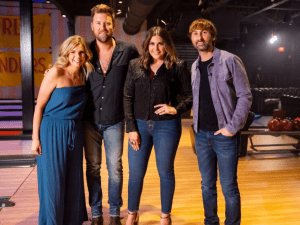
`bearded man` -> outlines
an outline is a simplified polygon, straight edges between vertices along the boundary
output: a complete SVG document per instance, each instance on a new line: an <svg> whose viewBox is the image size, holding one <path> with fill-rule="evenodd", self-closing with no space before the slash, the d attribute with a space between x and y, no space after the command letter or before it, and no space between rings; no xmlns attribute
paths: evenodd
<svg viewBox="0 0 300 225"><path fill-rule="evenodd" d="M100 171L102 159L102 141L104 141L107 168L109 177L108 184L108 202L110 206L110 225L121 225L120 218L120 208L123 203L122 199L123 173L122 161L124 134L123 89L127 72L129 61L139 56L136 47L132 44L116 40L112 37L115 26L115 15L112 8L104 4L100 4L91 9L91 28L96 38L90 45L93 56L92 63L95 69L88 77L86 84L86 88L88 95L88 99L84 114L85 126L85 142L84 144L87 167L86 172L89 195L89 203L91 207L92 215L92 225L103 225L102 206L102 193Z"/></svg>
<svg viewBox="0 0 300 225"><path fill-rule="evenodd" d="M202 180L202 193L205 216L204 225L220 225L219 218L217 214L217 190L216 186L217 176L217 170L219 170L220 181L226 204L226 216L225 225L239 225L241 222L241 207L240 194L237 181L238 149L237 143L238 133L246 123L247 116L251 106L252 96L246 72L243 64L240 58L226 51L220 50L214 46L216 41L217 34L217 30L212 22L204 19L197 19L189 26L189 33L193 46L198 50L199 54L198 59L193 63L191 71L192 75L193 103L193 119L195 134L195 145L198 162Z"/></svg>

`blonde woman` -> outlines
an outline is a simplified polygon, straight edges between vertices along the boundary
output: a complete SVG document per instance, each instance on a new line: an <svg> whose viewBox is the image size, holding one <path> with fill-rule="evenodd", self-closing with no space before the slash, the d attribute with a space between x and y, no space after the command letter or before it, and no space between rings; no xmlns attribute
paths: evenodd
<svg viewBox="0 0 300 225"><path fill-rule="evenodd" d="M87 216L84 192L82 163L83 157L83 112L86 102L85 82L87 74L94 69L90 62L92 55L83 38L79 36L71 36L62 43L59 52L59 56L54 66L50 69L42 82L36 104L33 122L32 151L37 155L38 188L40 201L39 220L39 224L56 225L64 225L68 224L77 225L81 224L88 219Z"/></svg>

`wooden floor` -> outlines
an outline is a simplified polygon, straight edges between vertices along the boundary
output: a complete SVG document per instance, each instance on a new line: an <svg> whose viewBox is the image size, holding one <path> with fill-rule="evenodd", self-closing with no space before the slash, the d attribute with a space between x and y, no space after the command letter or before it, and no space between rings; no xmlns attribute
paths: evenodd
<svg viewBox="0 0 300 225"><path fill-rule="evenodd" d="M292 154L261 154L255 155L253 154L239 159L238 178L242 202L242 225L300 225L300 196L299 192L300 188L300 165L299 156ZM201 190L201 178L196 159L191 147L189 133L190 120L184 120L182 137L175 162L176 188L172 213L173 225L202 225L204 218L203 213ZM37 176L36 167L31 168L16 168L0 169L0 196L12 196L11 201L15 202L16 206L9 208L4 208L0 213L0 224L7 225L34 225L38 224L38 207ZM141 201L140 212L140 225L159 224L160 208L159 185L159 179L155 163L155 156L153 151L150 161L146 177ZM122 208L121 216L126 217L128 175L127 143L125 145L123 161L124 167L124 186L123 191L124 205ZM16 148L15 152L28 153L31 144L25 141L19 143L11 141L11 148L9 152L3 150L4 142L0 142L0 154L10 154ZM102 175L104 194L104 206L105 224L108 224L107 183L107 174L105 161L103 164ZM224 198L221 192L220 184L218 182L218 192L219 216L222 224L224 224L224 217L225 207ZM273 137L263 136L263 138L252 139L260 143L266 141L271 142ZM273 141L296 141L291 138L287 137L278 137ZM88 193L86 188L86 198L88 201ZM125 218L121 223L125 225ZM89 217L90 215L90 208L88 207ZM83 224L90 224L89 221Z"/></svg>

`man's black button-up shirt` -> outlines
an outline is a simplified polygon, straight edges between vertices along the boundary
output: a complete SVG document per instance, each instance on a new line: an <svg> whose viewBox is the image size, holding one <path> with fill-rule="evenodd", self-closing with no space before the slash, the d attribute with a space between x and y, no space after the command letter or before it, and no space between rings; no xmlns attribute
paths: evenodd
<svg viewBox="0 0 300 225"><path fill-rule="evenodd" d="M88 75L88 78L86 83L88 98L84 113L84 120L105 125L113 125L123 120L124 119L123 100L123 90L128 68L129 61L139 56L137 49L133 44L116 40L116 45L113 52L111 61L106 73L106 77L103 76L96 48L96 39L90 44L90 48L93 54L93 58L91 62L95 69L93 72Z"/></svg>

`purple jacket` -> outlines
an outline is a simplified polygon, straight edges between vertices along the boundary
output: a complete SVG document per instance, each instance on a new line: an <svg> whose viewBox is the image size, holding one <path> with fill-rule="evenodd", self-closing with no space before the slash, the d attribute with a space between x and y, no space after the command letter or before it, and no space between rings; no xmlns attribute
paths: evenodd
<svg viewBox="0 0 300 225"><path fill-rule="evenodd" d="M208 75L213 103L217 115L218 121L219 129L225 128L232 134L236 134L245 125L248 113L250 109L252 101L252 95L250 91L250 86L244 66L240 58L226 51L215 48L214 47L212 63L208 65ZM197 66L199 65L200 55L197 60L193 63L191 71L192 77L193 101L193 116L194 130L198 132L198 120L199 98L200 76L200 72Z"/></svg>

